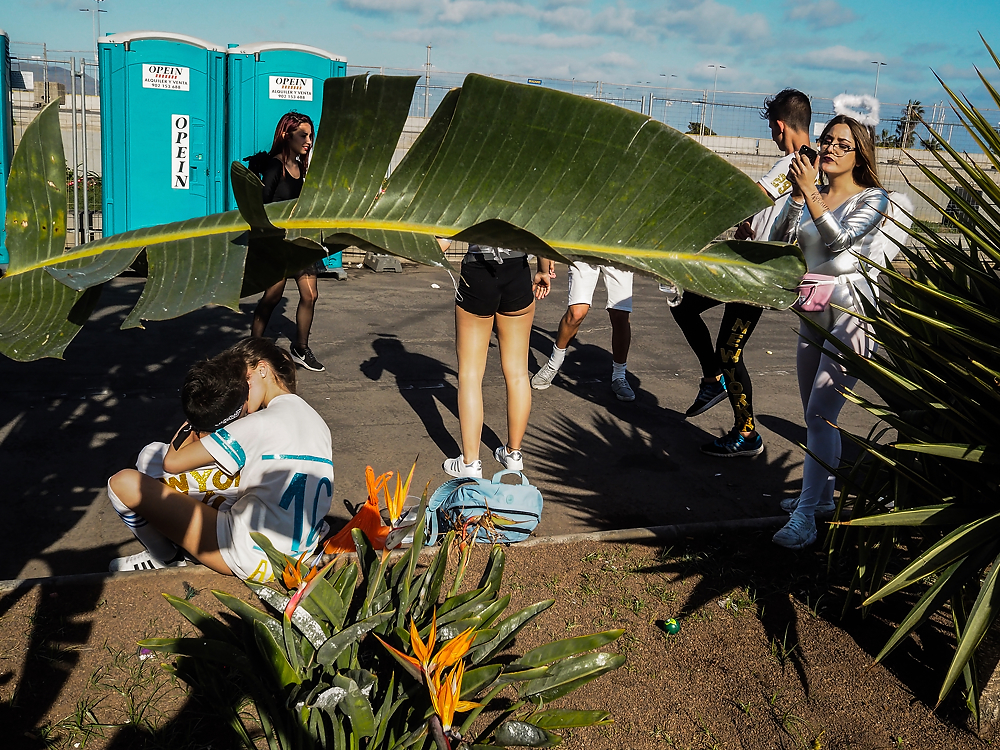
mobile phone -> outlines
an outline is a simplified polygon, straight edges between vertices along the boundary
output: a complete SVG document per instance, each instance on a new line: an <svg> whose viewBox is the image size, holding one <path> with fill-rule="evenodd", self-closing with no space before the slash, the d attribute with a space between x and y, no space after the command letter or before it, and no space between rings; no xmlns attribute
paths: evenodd
<svg viewBox="0 0 1000 750"><path fill-rule="evenodd" d="M816 159L819 153L808 145L804 145L800 147L800 148L798 153L804 157L808 160L810 164L814 164Z"/></svg>

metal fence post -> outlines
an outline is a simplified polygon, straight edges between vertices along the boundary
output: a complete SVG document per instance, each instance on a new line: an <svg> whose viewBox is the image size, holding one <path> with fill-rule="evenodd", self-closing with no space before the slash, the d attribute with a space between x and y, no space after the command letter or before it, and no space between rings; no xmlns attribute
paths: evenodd
<svg viewBox="0 0 1000 750"><path fill-rule="evenodd" d="M90 242L90 224L88 190L88 181L89 177L88 164L87 112L85 91L86 87L86 62L82 57L80 63L81 87L84 93L82 99L82 140L83 152L82 156L83 174L83 220L84 242Z"/></svg>
<svg viewBox="0 0 1000 750"><path fill-rule="evenodd" d="M79 189L77 168L78 162L78 145L76 83L76 58L71 56L70 61L71 100L72 158L74 243L74 245L80 245L80 240Z"/></svg>

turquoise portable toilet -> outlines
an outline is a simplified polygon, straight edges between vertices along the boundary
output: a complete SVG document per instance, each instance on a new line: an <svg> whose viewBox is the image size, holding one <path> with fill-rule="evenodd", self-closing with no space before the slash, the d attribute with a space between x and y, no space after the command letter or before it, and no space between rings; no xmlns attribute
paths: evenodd
<svg viewBox="0 0 1000 750"><path fill-rule="evenodd" d="M13 128L11 62L9 36L0 29L0 207L3 213L3 220L0 224L0 273L5 271L9 262L9 256L5 246L6 224L6 187L13 156Z"/></svg>
<svg viewBox="0 0 1000 750"><path fill-rule="evenodd" d="M310 46L291 43L269 42L250 45L230 46L227 57L227 150L230 163L261 151L268 151L272 145L275 127L282 116L292 110L308 115L318 131L322 109L323 84L326 78L346 76L346 58ZM342 253L328 255L323 261L326 268L330 270L342 267ZM227 210L237 208L229 181L229 173L226 169L226 190Z"/></svg>
<svg viewBox="0 0 1000 750"><path fill-rule="evenodd" d="M227 162L238 161L260 151L268 151L272 144L275 127L282 116L292 110L308 115L318 130L322 108L323 81L328 78L346 76L346 58L309 46L291 43L270 42L230 47L227 57ZM226 209L237 209L226 170Z"/></svg>
<svg viewBox="0 0 1000 750"><path fill-rule="evenodd" d="M225 157L224 105L225 85L225 49L195 37L167 32L141 31L106 36L99 43L103 185L103 234L107 236L134 229L222 212L225 208L225 188L228 163Z"/></svg>

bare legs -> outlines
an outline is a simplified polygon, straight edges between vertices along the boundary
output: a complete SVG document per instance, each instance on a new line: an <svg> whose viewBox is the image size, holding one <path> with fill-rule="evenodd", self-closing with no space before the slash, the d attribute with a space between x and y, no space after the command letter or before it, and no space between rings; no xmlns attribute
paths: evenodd
<svg viewBox="0 0 1000 750"><path fill-rule="evenodd" d="M495 321L507 394L508 449L519 450L525 432L530 411L531 399L527 365L528 346L534 313L534 302L528 307L518 312L487 317L474 316L456 305L456 347L459 365L458 403L464 461L469 464L478 459L483 422L482 380L484 376L491 332Z"/></svg>
<svg viewBox="0 0 1000 750"><path fill-rule="evenodd" d="M566 312L560 321L555 344L560 349L566 349L569 343L576 335L582 323L589 311L591 305L583 304L569 305Z"/></svg>
<svg viewBox="0 0 1000 750"><path fill-rule="evenodd" d="M529 307L516 313L496 315L496 325L500 351L501 365L506 385L508 438L507 447L511 450L519 450L526 430L531 407L531 391L528 370L528 348L535 308L533 303Z"/></svg>
<svg viewBox="0 0 1000 750"><path fill-rule="evenodd" d="M628 353L630 348L631 338L630 311L609 308L608 312L612 328L612 346L613 362L620 364L627 363Z"/></svg>
<svg viewBox="0 0 1000 750"><path fill-rule="evenodd" d="M630 311L609 308L608 312L612 328L612 346L613 362L621 364L626 364L631 341ZM556 348L566 349L571 340L576 336L582 323L590 310L590 304L571 304L560 321L555 343Z"/></svg>
<svg viewBox="0 0 1000 750"><path fill-rule="evenodd" d="M109 485L122 503L140 515L153 527L211 569L225 575L234 575L219 550L216 526L218 511L214 508L175 490L158 481L135 470L127 469L119 472L109 481Z"/></svg>
<svg viewBox="0 0 1000 750"><path fill-rule="evenodd" d="M297 340L296 345L300 350L307 347L316 304L318 299L317 276L310 272L301 272L295 277L299 293L299 301L296 313ZM265 291L255 310L251 330L251 337L262 337L273 312L283 296L287 280L282 280Z"/></svg>

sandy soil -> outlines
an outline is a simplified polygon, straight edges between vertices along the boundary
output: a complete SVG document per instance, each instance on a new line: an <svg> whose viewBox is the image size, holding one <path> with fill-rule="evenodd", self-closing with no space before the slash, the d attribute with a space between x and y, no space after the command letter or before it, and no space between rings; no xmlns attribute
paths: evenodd
<svg viewBox="0 0 1000 750"><path fill-rule="evenodd" d="M626 634L611 648L628 655L627 665L561 700L561 706L610 710L616 722L610 726L565 733L564 748L892 748L953 749L990 746L967 729L957 694L935 713L931 710L951 651L947 623L932 621L882 666L872 662L907 602L890 602L863 618L852 608L841 618L844 594L838 570L827 576L826 558L818 552L789 553L771 545L768 533L687 541L670 547L593 543L510 548L505 582L514 609L548 597L557 602L520 636L513 649L520 652L546 641L603 629L624 628ZM164 574L134 574L92 584L28 586L0 596L0 746L7 748L223 748L233 746L222 727L151 659L139 660L135 644L141 637L173 635L186 624L159 594L187 595L209 612L221 609L208 589L217 588L253 600L243 585L198 567ZM667 635L661 621L673 617L682 623L679 634Z"/></svg>

